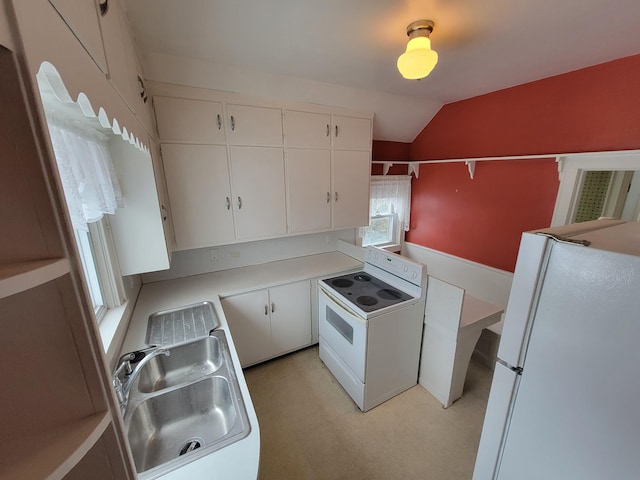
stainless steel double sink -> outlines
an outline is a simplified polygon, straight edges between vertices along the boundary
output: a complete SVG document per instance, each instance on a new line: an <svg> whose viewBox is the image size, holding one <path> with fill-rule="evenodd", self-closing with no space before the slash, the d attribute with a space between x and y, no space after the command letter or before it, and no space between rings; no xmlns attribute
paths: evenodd
<svg viewBox="0 0 640 480"><path fill-rule="evenodd" d="M158 355L148 361L141 369L131 388L124 417L125 426L138 473L145 477L160 475L220 449L246 437L250 432L250 426L224 330L214 330L206 337L168 348L170 355Z"/></svg>

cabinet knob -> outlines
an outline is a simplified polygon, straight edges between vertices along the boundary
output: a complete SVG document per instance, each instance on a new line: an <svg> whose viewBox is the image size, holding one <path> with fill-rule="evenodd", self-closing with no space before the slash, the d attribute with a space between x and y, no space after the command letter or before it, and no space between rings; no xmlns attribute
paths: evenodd
<svg viewBox="0 0 640 480"><path fill-rule="evenodd" d="M230 210L231 206L231 202L229 197L227 195L226 200L226 206L227 210Z"/></svg>
<svg viewBox="0 0 640 480"><path fill-rule="evenodd" d="M242 207L242 200L240 196L238 196L238 209L241 209Z"/></svg>
<svg viewBox="0 0 640 480"><path fill-rule="evenodd" d="M326 197L326 202L329 203L330 203L331 196L330 192L327 192Z"/></svg>
<svg viewBox="0 0 640 480"><path fill-rule="evenodd" d="M168 217L168 212L165 206L163 205L161 205L162 219L163 221L167 221Z"/></svg>
<svg viewBox="0 0 640 480"><path fill-rule="evenodd" d="M339 129L337 124L335 127L335 137L337 138L339 134Z"/></svg>
<svg viewBox="0 0 640 480"><path fill-rule="evenodd" d="M233 115L231 115L230 118L231 130L234 131L235 131L235 120Z"/></svg>
<svg viewBox="0 0 640 480"><path fill-rule="evenodd" d="M275 311L275 305L272 301L271 306L271 312L274 313Z"/></svg>
<svg viewBox="0 0 640 480"><path fill-rule="evenodd" d="M326 136L329 137L330 135L330 126L328 123L326 126Z"/></svg>
<svg viewBox="0 0 640 480"><path fill-rule="evenodd" d="M337 190L334 194L334 201L337 202L339 198Z"/></svg>
<svg viewBox="0 0 640 480"><path fill-rule="evenodd" d="M222 124L221 119L221 115L219 114L217 114L217 125L219 130L221 130Z"/></svg>
<svg viewBox="0 0 640 480"><path fill-rule="evenodd" d="M147 96L146 87L145 87L143 79L138 74L137 79L140 86L140 93L139 91L140 96L143 101L143 103L146 103L148 99Z"/></svg>
<svg viewBox="0 0 640 480"><path fill-rule="evenodd" d="M269 311L268 310L268 305L264 305L264 314L267 315L268 315Z"/></svg>

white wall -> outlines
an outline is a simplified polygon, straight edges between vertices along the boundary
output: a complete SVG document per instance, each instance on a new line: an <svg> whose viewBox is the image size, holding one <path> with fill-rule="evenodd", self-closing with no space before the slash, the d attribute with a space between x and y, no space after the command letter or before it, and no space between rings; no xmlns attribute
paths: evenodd
<svg viewBox="0 0 640 480"><path fill-rule="evenodd" d="M170 270L156 272L143 275L143 282L147 283L175 278L236 268L292 258L334 251L338 250L338 240L343 240L350 243L355 243L355 229L347 229L338 231L279 238L274 239L232 244L206 248L178 251L173 253ZM212 250L217 258L212 260Z"/></svg>
<svg viewBox="0 0 640 480"><path fill-rule="evenodd" d="M513 273L497 269L415 244L408 242L404 244L402 254L427 265L427 274L463 288L468 294L495 305L506 308L513 278ZM502 329L502 321L488 329L500 334Z"/></svg>
<svg viewBox="0 0 640 480"><path fill-rule="evenodd" d="M409 97L341 86L309 80L276 75L214 64L199 60L171 56L150 52L143 52L142 59L144 75L147 80L225 91L265 98L311 103L347 108L364 112L374 112L373 138L377 140L388 140L406 142L412 142L441 107L441 103Z"/></svg>

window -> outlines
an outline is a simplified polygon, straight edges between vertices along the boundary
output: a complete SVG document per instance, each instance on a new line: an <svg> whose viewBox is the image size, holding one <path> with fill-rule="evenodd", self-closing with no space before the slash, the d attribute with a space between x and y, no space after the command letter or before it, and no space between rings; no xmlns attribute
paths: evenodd
<svg viewBox="0 0 640 480"><path fill-rule="evenodd" d="M127 301L109 225L108 217L123 205L122 196L107 144L111 132L101 126L97 120L85 117L77 104L60 102L46 87L40 84L42 99L58 169L84 275L96 318L100 324L109 309L117 307Z"/></svg>
<svg viewBox="0 0 640 480"><path fill-rule="evenodd" d="M410 210L410 176L383 176L372 178L371 183L370 212L370 221L369 226L362 229L362 246L375 245L381 247L401 244L404 239L404 232L409 230Z"/></svg>

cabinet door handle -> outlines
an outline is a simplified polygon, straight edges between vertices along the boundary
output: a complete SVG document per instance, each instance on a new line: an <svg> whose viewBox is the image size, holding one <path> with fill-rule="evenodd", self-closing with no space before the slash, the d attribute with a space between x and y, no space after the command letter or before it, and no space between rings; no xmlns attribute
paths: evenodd
<svg viewBox="0 0 640 480"><path fill-rule="evenodd" d="M337 139L339 132L338 125L336 125L335 128L335 136Z"/></svg>
<svg viewBox="0 0 640 480"><path fill-rule="evenodd" d="M238 196L238 209L241 209L242 207L242 200L240 196Z"/></svg>
<svg viewBox="0 0 640 480"><path fill-rule="evenodd" d="M264 307L264 314L267 315L268 315L269 311L268 310L268 305L265 304Z"/></svg>
<svg viewBox="0 0 640 480"><path fill-rule="evenodd" d="M327 191L326 198L326 202L329 203L330 203L331 196L329 191L328 193Z"/></svg>
<svg viewBox="0 0 640 480"><path fill-rule="evenodd" d="M229 197L227 195L226 200L226 206L227 210L230 210L231 206L231 202Z"/></svg>
<svg viewBox="0 0 640 480"><path fill-rule="evenodd" d="M326 126L326 136L329 137L330 135L330 126L328 123Z"/></svg>
<svg viewBox="0 0 640 480"><path fill-rule="evenodd" d="M275 305L272 301L271 306L271 312L274 313L275 311Z"/></svg>
<svg viewBox="0 0 640 480"><path fill-rule="evenodd" d="M168 218L168 212L165 206L163 205L161 205L161 209L162 217L163 222L166 222Z"/></svg>
<svg viewBox="0 0 640 480"><path fill-rule="evenodd" d="M231 130L234 131L235 131L235 120L233 115L231 115L230 118Z"/></svg>
<svg viewBox="0 0 640 480"><path fill-rule="evenodd" d="M140 93L139 91L140 96L143 101L143 103L147 103L148 98L147 97L147 93L145 85L143 79L138 74L137 79L140 86Z"/></svg>
<svg viewBox="0 0 640 480"><path fill-rule="evenodd" d="M105 0L99 3L100 13L103 18L108 13L109 7L109 0Z"/></svg>
<svg viewBox="0 0 640 480"><path fill-rule="evenodd" d="M217 114L217 125L219 130L221 130L222 125L221 120L221 115L219 114Z"/></svg>
<svg viewBox="0 0 640 480"><path fill-rule="evenodd" d="M337 190L334 194L334 201L337 202L339 198Z"/></svg>

